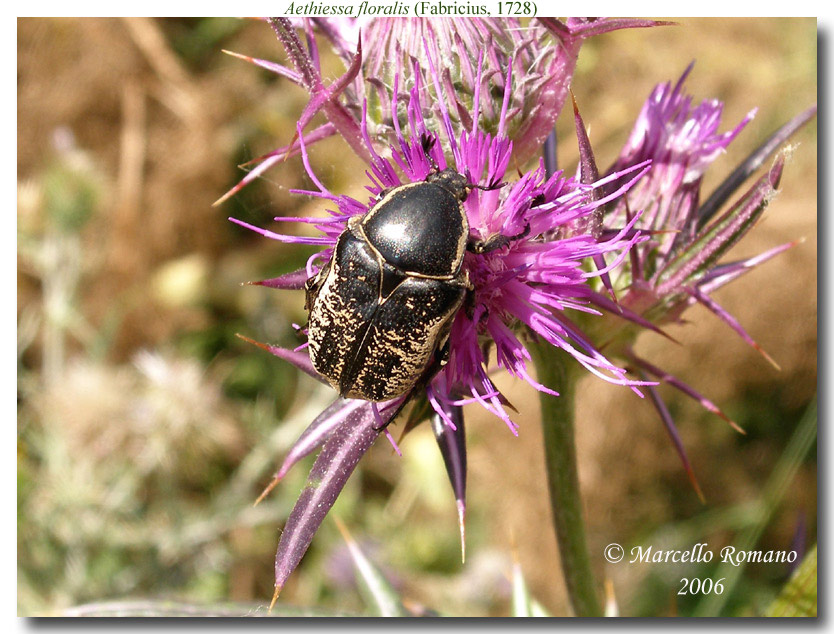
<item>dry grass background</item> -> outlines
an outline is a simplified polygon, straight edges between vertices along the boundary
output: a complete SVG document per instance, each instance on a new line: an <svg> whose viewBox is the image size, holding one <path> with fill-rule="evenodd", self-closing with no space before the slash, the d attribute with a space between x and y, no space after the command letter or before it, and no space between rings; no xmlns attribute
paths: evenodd
<svg viewBox="0 0 834 634"><path fill-rule="evenodd" d="M260 516L248 509L281 452L329 395L233 339L234 331L287 345L293 341L289 323L304 320L301 296L238 286L240 282L291 269L305 254L238 231L224 220L229 214L262 223L312 204L286 191L307 184L299 161L290 161L221 209L210 205L241 176L235 165L285 142L305 101L304 93L220 52L223 48L273 60L283 55L268 28L256 22L224 20L66 19L18 20L19 607L21 613L52 613L82 601L129 596L164 596L206 601L229 599L263 601L270 595L272 554L279 526L304 479L299 472ZM756 499L806 405L816 392L816 125L815 121L794 139L799 145L786 171L781 192L759 227L738 246L735 255L750 255L801 237L805 242L723 290L717 297L783 367L778 373L705 309L688 312L689 325L673 330L682 347L648 336L641 351L718 403L751 432L743 439L719 420L668 390L669 400L708 502L700 505L652 408L626 391L590 378L581 384L578 413L579 460L592 556L600 577L611 578L624 614L675 615L674 582L653 587L648 570L602 565L602 548L609 543L636 544L687 519ZM404 443L404 461L380 444L368 457L336 508L396 577L410 599L459 615L507 613L506 576L512 540L535 596L557 614L567 610L548 518L535 393L504 381L511 401L520 405L521 437L513 438L502 424L474 408L467 413L470 442L469 562L457 563L457 529L449 487L428 435L416 433ZM715 166L706 190L781 123L816 101L816 22L809 19L683 19L674 27L613 33L583 47L573 88L602 166L615 158L645 97L657 82L677 78L691 60L697 61L687 86L696 99L716 97L725 102L724 130L757 105L759 114ZM358 611L356 591L343 588L336 533L327 522L284 595L287 602ZM786 548L803 513L811 541L816 539L816 462L807 460L761 541L767 547ZM44 310L44 296L64 266L45 268L43 246L71 233L77 274L60 315ZM62 192L91 188L89 217L70 232L50 213L50 183L67 171L83 174L82 186L58 180ZM312 155L315 170L336 191L354 192L361 166L334 141L318 145ZM771 570L752 570L739 613L755 613L757 600L785 581ZM573 165L571 121L559 119L561 162ZM713 547L728 543L737 527L720 525L703 536ZM56 130L72 131L76 150L56 151ZM49 366L56 325L62 350L51 372Z"/></svg>

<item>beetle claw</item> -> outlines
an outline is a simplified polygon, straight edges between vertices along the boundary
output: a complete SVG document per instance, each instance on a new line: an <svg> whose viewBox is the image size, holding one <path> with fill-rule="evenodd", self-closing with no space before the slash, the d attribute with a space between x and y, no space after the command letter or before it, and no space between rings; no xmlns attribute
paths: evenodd
<svg viewBox="0 0 834 634"><path fill-rule="evenodd" d="M522 232L513 236L507 236L500 234L493 235L486 240L474 240L470 239L467 244L467 250L476 254L482 254L497 250L509 244L510 242L527 237L532 229L528 223Z"/></svg>
<svg viewBox="0 0 834 634"><path fill-rule="evenodd" d="M431 164L432 166L432 172L439 172L440 168L430 153L436 143L436 137L427 133L423 133L420 138L421 146L424 154Z"/></svg>
<svg viewBox="0 0 834 634"><path fill-rule="evenodd" d="M486 191L490 191L498 189L503 187L508 183L495 179L485 186L479 186L481 185L475 186L479 189Z"/></svg>

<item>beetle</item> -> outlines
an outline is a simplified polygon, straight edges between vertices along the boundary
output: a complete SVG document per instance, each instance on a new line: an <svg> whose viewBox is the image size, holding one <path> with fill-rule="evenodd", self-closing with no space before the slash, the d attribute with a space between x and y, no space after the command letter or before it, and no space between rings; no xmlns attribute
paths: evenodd
<svg viewBox="0 0 834 634"><path fill-rule="evenodd" d="M405 184L383 191L367 213L350 218L328 262L305 284L309 350L313 367L344 397L380 402L398 397L429 381L448 358L450 329L472 286L462 264L467 250L480 253L499 248L516 237L495 236L487 241L470 240L467 215L463 205L472 188L495 189L504 185L472 186L466 177L452 168L439 169L432 160L433 168L424 181ZM427 156L433 141L423 138Z"/></svg>

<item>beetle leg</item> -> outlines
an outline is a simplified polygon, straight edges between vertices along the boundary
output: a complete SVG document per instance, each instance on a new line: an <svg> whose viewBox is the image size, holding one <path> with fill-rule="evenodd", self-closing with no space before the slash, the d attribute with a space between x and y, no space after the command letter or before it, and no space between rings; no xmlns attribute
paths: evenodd
<svg viewBox="0 0 834 634"><path fill-rule="evenodd" d="M378 202L382 200L386 195L392 191L396 187L389 187L382 189L376 196L375 200Z"/></svg>
<svg viewBox="0 0 834 634"><path fill-rule="evenodd" d="M467 291L464 301L463 308L467 317L471 321L475 321L474 315L475 305L475 295L474 288ZM478 324L485 323L489 316L489 309L484 305L483 311L479 317Z"/></svg>
<svg viewBox="0 0 834 634"><path fill-rule="evenodd" d="M330 270L330 263L328 262L315 276L308 278L304 285L305 291L305 310L311 310L313 304Z"/></svg>
<svg viewBox="0 0 834 634"><path fill-rule="evenodd" d="M436 142L436 138L429 134L423 133L420 139L422 148L425 154L428 156L430 151L434 146Z"/></svg>
<svg viewBox="0 0 834 634"><path fill-rule="evenodd" d="M464 300L464 310L467 317L470 321L474 321L475 295L474 288L468 289L467 290Z"/></svg>
<svg viewBox="0 0 834 634"><path fill-rule="evenodd" d="M425 133L421 135L421 145L424 154L432 166L432 173L440 172L440 168L430 153L436 142L436 138L428 134Z"/></svg>
<svg viewBox="0 0 834 634"><path fill-rule="evenodd" d="M490 252L501 248L515 240L521 239L529 235L531 229L528 223L524 230L520 233L514 236L507 236L500 234L493 235L486 240L473 240L471 237L467 243L467 250L476 254L481 254Z"/></svg>

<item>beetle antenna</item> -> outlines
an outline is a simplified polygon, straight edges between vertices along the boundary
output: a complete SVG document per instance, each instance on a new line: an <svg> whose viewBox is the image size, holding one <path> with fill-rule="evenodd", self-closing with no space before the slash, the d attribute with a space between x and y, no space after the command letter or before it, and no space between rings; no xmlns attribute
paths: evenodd
<svg viewBox="0 0 834 634"><path fill-rule="evenodd" d="M489 191L499 189L505 186L508 183L494 180L487 185L483 185L475 184L468 185L469 189L478 189L484 191ZM471 173L468 169L465 175L468 182L471 183L474 179Z"/></svg>
<svg viewBox="0 0 834 634"><path fill-rule="evenodd" d="M500 181L491 181L487 186L479 185L473 185L473 187L484 191L490 191L503 188L507 183Z"/></svg>

